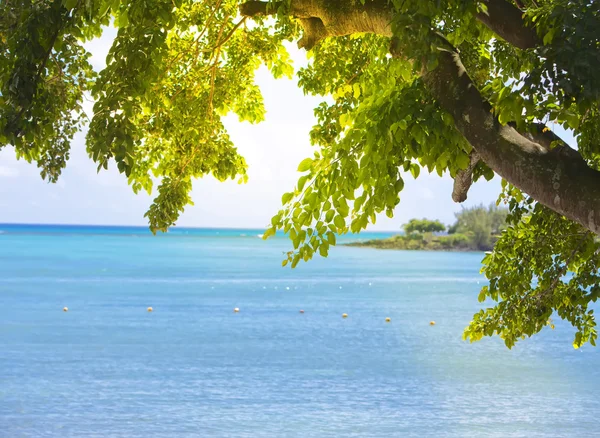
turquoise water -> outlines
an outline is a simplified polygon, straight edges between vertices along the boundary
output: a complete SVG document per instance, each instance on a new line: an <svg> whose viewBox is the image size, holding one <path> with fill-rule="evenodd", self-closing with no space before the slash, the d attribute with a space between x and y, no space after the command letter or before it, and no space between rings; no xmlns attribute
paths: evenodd
<svg viewBox="0 0 600 438"><path fill-rule="evenodd" d="M497 338L469 345L461 340L462 330L478 307L477 294L483 281L479 273L481 254L386 251L346 247L334 248L327 260L317 259L294 270L281 268L282 253L290 248L284 237L261 241L258 230L177 230L155 238L142 228L0 225L0 437L570 437L599 436L600 355L595 347L571 348L573 330L563 322L508 351Z"/></svg>

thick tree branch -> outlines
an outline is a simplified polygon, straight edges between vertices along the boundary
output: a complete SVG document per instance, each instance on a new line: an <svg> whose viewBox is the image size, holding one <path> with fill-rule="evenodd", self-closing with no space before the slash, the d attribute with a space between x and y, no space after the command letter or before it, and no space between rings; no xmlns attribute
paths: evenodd
<svg viewBox="0 0 600 438"><path fill-rule="evenodd" d="M552 149L555 146L567 146L566 142L553 132L543 123L535 123L529 127L529 131L519 131L520 134L548 150ZM515 122L509 122L508 125L518 130Z"/></svg>
<svg viewBox="0 0 600 438"><path fill-rule="evenodd" d="M506 0L488 0L484 3L487 8L487 12L479 12L476 16L478 20L503 39L516 47L524 50L536 47L541 43L534 29L526 26L523 17L523 12L511 3Z"/></svg>
<svg viewBox="0 0 600 438"><path fill-rule="evenodd" d="M299 41L298 46L309 50L323 38L337 36L343 36L358 33L373 33L385 36L392 36L391 25L393 17L393 11L390 3L386 0L367 0L364 5L359 2L355 4L349 2L343 7L331 3L326 0L292 0L289 6L289 14L293 17L299 19L304 29L303 38ZM275 14L280 6L281 2L270 3L252 0L240 5L240 14L251 17L261 15Z"/></svg>
<svg viewBox="0 0 600 438"><path fill-rule="evenodd" d="M460 203L464 202L467 198L468 191L473 183L473 172L477 164L480 160L480 156L473 150L470 156L470 164L466 169L458 171L454 179L452 198L454 202ZM519 131L520 134L549 151L554 147L568 147L566 142L554 133L542 123L537 123L529 127L529 130L524 132ZM516 124L510 122L509 125L516 129Z"/></svg>
<svg viewBox="0 0 600 438"><path fill-rule="evenodd" d="M393 17L393 8L391 3L386 0L367 0L363 6L360 2L349 3L341 7L330 0L291 0L290 7L291 16L302 19L311 19L307 27L303 21L304 30L308 33L306 40L317 42L321 39L328 36L341 36L359 32L376 33L382 35L391 36L391 24ZM523 17L523 12L507 0L486 0L487 11L478 13L476 17L479 21L507 42L521 49L529 49L540 45L540 41L534 29L526 26ZM261 15L275 14L283 3L251 0L240 5L240 15L251 17ZM312 36L310 28L318 28L317 32ZM302 43L301 47L310 49L314 44L309 47ZM315 20L320 20L321 24L316 23Z"/></svg>
<svg viewBox="0 0 600 438"><path fill-rule="evenodd" d="M453 115L457 128L489 167L512 184L553 210L579 223L594 233L600 233L600 172L593 170L577 152L565 144L551 149L520 134L511 126L501 125L492 113L490 105L481 95L467 74L457 53L447 45L441 43L438 68L424 74L423 79L433 95L444 109Z"/></svg>

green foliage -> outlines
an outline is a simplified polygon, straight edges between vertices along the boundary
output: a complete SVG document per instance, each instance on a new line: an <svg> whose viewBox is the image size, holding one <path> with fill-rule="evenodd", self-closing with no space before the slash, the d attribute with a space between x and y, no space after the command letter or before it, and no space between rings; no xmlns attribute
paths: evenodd
<svg viewBox="0 0 600 438"><path fill-rule="evenodd" d="M408 223L403 225L403 230L408 234L416 233L437 232L441 232L445 231L446 227L441 222L436 220L418 219L411 219Z"/></svg>
<svg viewBox="0 0 600 438"><path fill-rule="evenodd" d="M81 105L84 93L89 87L95 75L88 61L89 54L83 49L81 42L99 33L99 26L108 22L97 16L94 4L83 4L75 11L57 2L25 2L7 1L0 4L0 148L8 144L15 146L17 157L36 162L44 179L55 182L68 161L71 140L86 120ZM88 19L88 15L95 15L94 19Z"/></svg>
<svg viewBox="0 0 600 438"><path fill-rule="evenodd" d="M596 301L600 292L598 269L600 261L600 244L595 236L578 225L551 211L523 195L514 187L507 185L500 199L510 204L510 213L507 218L509 225L496 244L494 250L484 258L482 271L489 280L489 285L483 287L479 296L479 301L491 300L497 304L476 314L464 334L465 338L474 341L495 334L499 335L510 349L517 340L537 333L549 324L549 319L555 311L560 317L569 321L577 330L573 344L576 349L586 342L595 345L597 334L593 308L589 308L591 303Z"/></svg>
<svg viewBox="0 0 600 438"><path fill-rule="evenodd" d="M504 208L500 208L493 204L486 208L482 205L469 208L463 208L463 210L456 214L456 223L451 227L453 232L462 233L468 236L473 247L480 250L490 250L495 242L495 235L499 234L505 227L506 218L508 211Z"/></svg>
<svg viewBox="0 0 600 438"><path fill-rule="evenodd" d="M114 163L136 193L142 189L156 196L146 215L153 231L168 229L189 203L193 179L210 174L220 180L231 178L246 181L246 164L232 143L221 120L230 111L249 123L261 122L265 114L261 93L253 80L257 67L265 64L276 78L294 74L284 42L298 40L303 30L286 12L291 3L283 2L276 17L240 18L237 0L7 0L0 2L0 148L12 146L18 157L38 164L43 178L55 182L66 163L74 134L88 122L87 152L101 170ZM501 40L475 18L478 12L486 13L486 2L391 0L393 41L405 48L404 58L390 56L390 38L365 33L324 39L309 52L310 64L298 71L298 83L305 93L323 96L323 101L315 110L317 123L309 135L316 152L299 164L299 183L282 196L282 207L273 218L265 237L283 229L294 243L283 264L294 267L318 253L325 257L339 234L362 231L382 213L392 217L407 178L419 178L423 171L453 177L468 166L471 147L457 131L455 120L435 103L419 76L438 67L438 32L459 50L464 65L501 125L510 123L523 132L533 129L538 122L555 123L574 131L583 157L590 165L600 169L600 93L598 35L600 15L595 4L586 0L524 0L524 16L542 40L537 47L522 51ZM578 226L527 199L517 190L507 185L502 200L510 206L509 225L483 266L490 283L480 297L498 301L496 307L478 314L465 334L472 340L498 332L511 347L518 338L538 332L553 311L579 329L575 345L595 341L595 321L587 306L595 298L596 241ZM490 246L500 228L498 212L465 211L440 244L460 245L465 236L481 248ZM103 71L94 73L82 43L99 35L111 22L119 29ZM473 177L491 179L494 173L482 161L474 168ZM81 107L85 96L96 100L90 122ZM337 2L330 12L356 7L362 2Z"/></svg>
<svg viewBox="0 0 600 438"><path fill-rule="evenodd" d="M289 56L282 43L296 36L296 27L283 17L274 24L255 19L251 27L238 16L238 1L149 0L139 1L92 0L23 2L11 0L0 4L0 147L11 144L18 156L38 163L44 178L55 181L65 165L73 136L87 119L81 106L86 92L96 99L87 137L87 150L100 169L107 168L112 159L136 192L144 190L151 194L158 179L158 194L147 214L152 230L167 230L190 201L191 180L209 174L220 180L238 177L242 183L246 180L246 164L232 143L220 119L230 111L252 124L261 121L265 113L260 92L254 81L254 72L261 63L267 65L275 77L290 76L293 72ZM106 68L96 76L80 43L100 34L111 21L120 29L108 55Z"/></svg>

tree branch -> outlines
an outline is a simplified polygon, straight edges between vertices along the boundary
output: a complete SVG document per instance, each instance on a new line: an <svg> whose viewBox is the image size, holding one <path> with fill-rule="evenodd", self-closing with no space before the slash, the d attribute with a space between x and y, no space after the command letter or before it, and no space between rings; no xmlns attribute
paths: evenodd
<svg viewBox="0 0 600 438"><path fill-rule="evenodd" d="M355 4L348 2L347 7L342 7L328 4L327 0L291 0L289 7L289 14L293 17L299 19L304 29L304 35L297 45L301 48L310 49L321 40L327 37L342 36L358 33L371 33L392 37L391 24L393 17L393 10L388 0L368 0L363 4L359 2ZM240 5L240 11L241 15L250 17L275 14L283 2L269 3L255 0L251 0Z"/></svg>
<svg viewBox="0 0 600 438"><path fill-rule="evenodd" d="M348 2L346 9L332 4L326 7L327 0L291 0L290 7L290 15L296 18L321 20L328 36L340 36L358 32L371 32L391 36L390 24L393 18L393 8L391 3L386 0L367 0L364 5ZM507 0L486 0L485 5L488 11L476 13L476 18L483 24L503 39L516 47L523 49L533 48L541 44L535 30L525 25L522 11ZM250 0L240 5L240 14L249 17L276 14L283 2L269 2ZM313 27L317 24L313 21L308 24ZM319 28L321 35L323 29Z"/></svg>
<svg viewBox="0 0 600 438"><path fill-rule="evenodd" d="M526 26L523 17L523 12L511 3L506 0L488 0L484 3L487 8L487 12L480 12L475 16L479 21L503 39L513 45L523 50L533 48L541 44L541 43L534 29Z"/></svg>
<svg viewBox="0 0 600 438"><path fill-rule="evenodd" d="M251 0L241 4L239 8L241 16L252 17L266 15L275 14L278 9L282 4L282 2L274 2L270 3L262 1Z"/></svg>
<svg viewBox="0 0 600 438"><path fill-rule="evenodd" d="M473 182L473 171L480 159L480 158L476 151L472 151L470 155L470 163L466 169L458 171L454 179L452 198L454 202L461 203L467 199L467 194Z"/></svg>
<svg viewBox="0 0 600 438"><path fill-rule="evenodd" d="M600 172L590 168L580 154L565 144L556 148L550 149L522 135L509 125L501 125L491 111L491 106L482 96L466 72L457 52L446 42L440 38L439 55L439 66L432 71L424 73L423 80L440 105L453 116L458 130L474 148L489 167L505 179L547 207L579 223L587 229L598 234L600 230Z"/></svg>

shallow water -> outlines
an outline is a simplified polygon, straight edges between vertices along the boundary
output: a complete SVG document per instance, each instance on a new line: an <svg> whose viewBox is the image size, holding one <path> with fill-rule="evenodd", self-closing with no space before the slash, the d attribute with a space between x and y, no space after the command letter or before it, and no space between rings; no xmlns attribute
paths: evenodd
<svg viewBox="0 0 600 438"><path fill-rule="evenodd" d="M257 230L178 230L157 238L138 228L45 227L0 225L0 368L0 436L5 437L193 437L423 437L556 437L599 436L600 356L596 348L572 349L573 330L563 322L508 351L498 338L470 344L461 341L462 330L479 307L476 296L484 280L479 273L482 254L385 251L346 247L335 248L327 260L317 259L294 270L281 268L282 253L290 248L287 240L279 237L263 243Z"/></svg>

